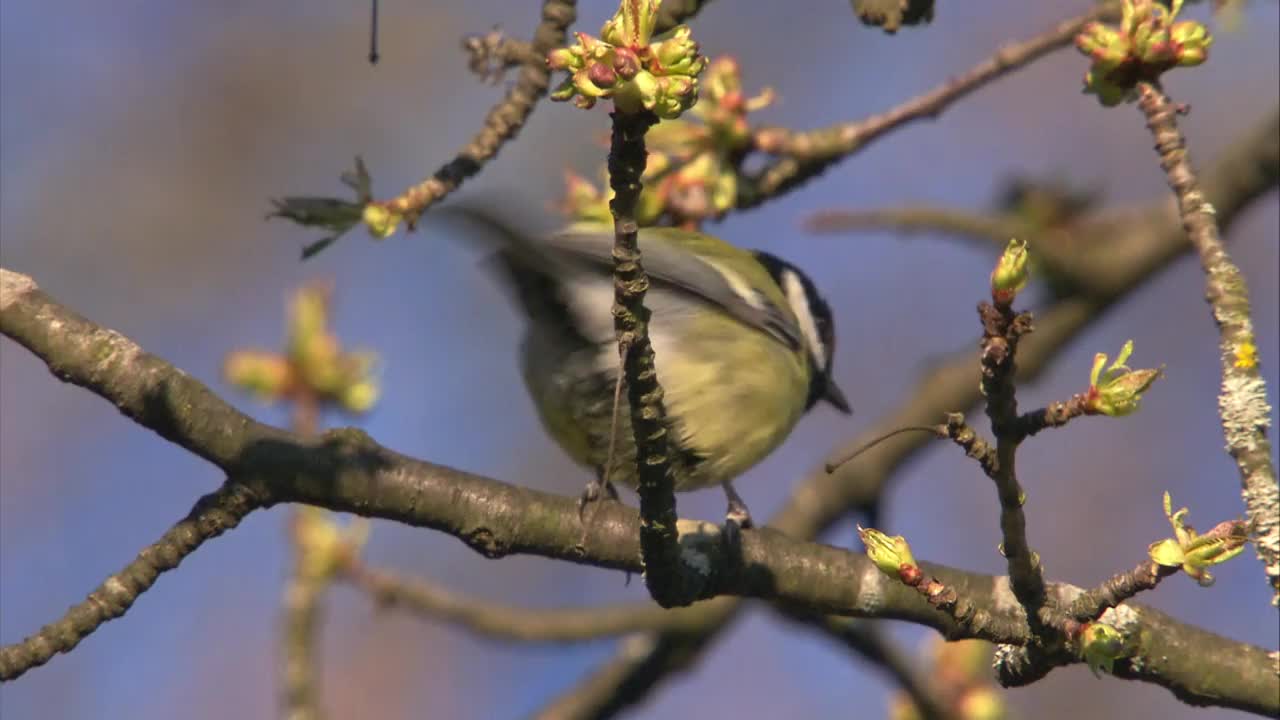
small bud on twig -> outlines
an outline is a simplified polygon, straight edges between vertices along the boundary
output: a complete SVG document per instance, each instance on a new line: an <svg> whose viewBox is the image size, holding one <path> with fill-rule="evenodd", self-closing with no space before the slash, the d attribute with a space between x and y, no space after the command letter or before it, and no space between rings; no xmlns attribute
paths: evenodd
<svg viewBox="0 0 1280 720"><path fill-rule="evenodd" d="M1131 370L1125 363L1133 351L1133 340L1125 343L1115 361L1103 371L1109 357L1104 353L1097 353L1091 370L1090 384L1085 401L1085 413L1090 414L1102 414L1110 416L1123 416L1135 412L1139 407L1141 397L1163 373L1163 368Z"/></svg>
<svg viewBox="0 0 1280 720"><path fill-rule="evenodd" d="M1184 507L1173 513L1170 495L1167 491L1163 497L1163 509L1175 533L1175 537L1150 544L1149 557L1157 564L1168 567L1178 567L1204 587L1211 585L1214 580L1207 568L1227 561L1241 553L1248 539L1248 524L1241 520L1231 520L1220 523L1202 536L1184 521L1190 510Z"/></svg>

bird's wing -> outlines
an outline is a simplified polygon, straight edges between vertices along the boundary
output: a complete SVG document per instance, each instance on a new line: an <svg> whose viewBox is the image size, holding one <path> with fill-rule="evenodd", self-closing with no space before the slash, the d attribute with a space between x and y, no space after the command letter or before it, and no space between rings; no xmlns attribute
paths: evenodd
<svg viewBox="0 0 1280 720"><path fill-rule="evenodd" d="M748 281L732 270L716 262L694 253L674 240L668 231L642 230L640 238L643 265L652 282L668 285L714 305L745 324L767 333L794 350L801 347L801 331L789 310L779 306L752 287ZM592 266L599 272L612 272L613 233L575 227L546 239L543 244L567 259ZM752 258L745 258L750 262L757 262Z"/></svg>

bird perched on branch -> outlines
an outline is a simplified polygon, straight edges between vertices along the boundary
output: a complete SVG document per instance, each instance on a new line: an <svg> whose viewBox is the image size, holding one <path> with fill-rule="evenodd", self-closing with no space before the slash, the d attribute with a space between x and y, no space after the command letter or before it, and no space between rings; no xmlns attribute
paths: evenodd
<svg viewBox="0 0 1280 720"><path fill-rule="evenodd" d="M642 228L638 241L651 285L643 302L650 311L649 334L655 353L658 379L663 388L676 492L722 485L729 501L727 519L739 527L750 526L750 513L731 483L782 443L803 414L823 400L847 415L851 407L830 372L834 341L831 310L808 277L795 266L771 254L742 249L708 234L673 228ZM613 316L613 229L599 224L577 224L548 237L531 238L509 229L485 212L462 209L461 214L485 226L499 242L493 265L529 323L519 352L523 377L544 425L555 441L577 462L597 472L583 494L583 504L606 493L616 497L612 482L633 488L637 485L636 451L626 393L617 394L620 363Z"/></svg>

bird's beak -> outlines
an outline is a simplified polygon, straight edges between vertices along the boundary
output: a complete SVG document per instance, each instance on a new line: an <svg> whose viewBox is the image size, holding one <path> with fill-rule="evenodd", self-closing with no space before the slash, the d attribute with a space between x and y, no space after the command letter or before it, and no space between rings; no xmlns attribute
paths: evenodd
<svg viewBox="0 0 1280 720"><path fill-rule="evenodd" d="M836 384L833 378L827 376L825 391L822 398L844 414L848 415L853 413L851 407L844 393Z"/></svg>

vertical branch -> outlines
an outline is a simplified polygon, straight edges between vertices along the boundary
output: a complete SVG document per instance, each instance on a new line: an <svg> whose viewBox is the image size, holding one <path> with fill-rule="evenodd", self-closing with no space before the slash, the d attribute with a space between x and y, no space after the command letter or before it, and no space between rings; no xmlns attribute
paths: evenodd
<svg viewBox="0 0 1280 720"><path fill-rule="evenodd" d="M996 455L993 472L988 472L996 484L1001 510L1002 552L1007 559L1011 584L1014 594L1025 609L1033 634L1038 635L1044 630L1039 614L1045 603L1045 588L1041 567L1027 540L1025 515L1022 509L1026 497L1016 475L1016 452L1023 438L1019 425L1014 383L1016 350L1020 337L1032 330L1030 314L1014 312L1008 303L998 301L994 304L984 302L978 307L984 330L981 345L981 389L986 399L985 411L990 420L996 440Z"/></svg>
<svg viewBox="0 0 1280 720"><path fill-rule="evenodd" d="M674 483L671 472L663 393L657 374L654 353L648 334L649 310L642 304L649 285L637 240L638 228L634 210L642 189L641 177L646 163L645 133L658 119L650 112L627 113L616 110L611 116L613 122L608 167L611 187L616 195L609 205L614 217L615 242L613 251L615 291L613 313L636 448L641 524L640 539L647 586L656 602L664 606L688 603L682 599Z"/></svg>
<svg viewBox="0 0 1280 720"><path fill-rule="evenodd" d="M294 564L286 583L281 602L283 613L281 638L283 699L282 716L287 720L319 720L323 715L320 709L317 658L319 654L316 640L322 613L321 600L326 582L307 571L307 549L301 539L304 523L315 521L307 516L303 507L291 511L288 528ZM316 435L319 424L319 402L315 395L304 390L295 394L291 422L294 432L308 436Z"/></svg>
<svg viewBox="0 0 1280 720"><path fill-rule="evenodd" d="M1215 209L1208 203L1189 160L1184 139L1176 124L1175 108L1159 88L1145 82L1139 86L1140 104L1169 184L1176 196L1183 226L1199 256L1206 278L1206 296L1219 331L1222 374L1219 411L1229 452L1239 469L1247 515L1254 531L1254 543L1273 591L1272 603L1280 606L1280 488L1271 458L1271 444L1267 436L1271 408L1267 402L1265 385L1258 368L1258 352L1252 327L1248 290L1243 276L1227 254L1220 238Z"/></svg>

